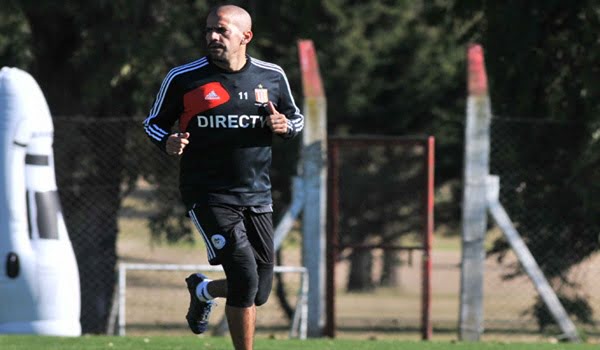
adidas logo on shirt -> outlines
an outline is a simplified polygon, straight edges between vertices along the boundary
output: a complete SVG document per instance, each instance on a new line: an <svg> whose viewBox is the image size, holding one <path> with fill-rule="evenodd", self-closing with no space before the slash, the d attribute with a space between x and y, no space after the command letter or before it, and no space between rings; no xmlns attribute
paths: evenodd
<svg viewBox="0 0 600 350"><path fill-rule="evenodd" d="M205 96L205 100L219 100L220 98L220 96L213 90L212 90Z"/></svg>

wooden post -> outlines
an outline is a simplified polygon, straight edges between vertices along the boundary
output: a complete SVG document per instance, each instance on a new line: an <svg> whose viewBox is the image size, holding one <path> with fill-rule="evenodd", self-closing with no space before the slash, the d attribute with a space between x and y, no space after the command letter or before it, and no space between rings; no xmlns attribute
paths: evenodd
<svg viewBox="0 0 600 350"><path fill-rule="evenodd" d="M305 125L302 135L303 142L302 157L303 169L302 173L305 191L303 215L303 263L309 272L308 317L308 327L307 332L309 337L320 337L324 326L325 294L325 268L326 258L325 254L326 230L326 151L327 139L326 102L315 50L311 40L300 40L298 44L303 85Z"/></svg>

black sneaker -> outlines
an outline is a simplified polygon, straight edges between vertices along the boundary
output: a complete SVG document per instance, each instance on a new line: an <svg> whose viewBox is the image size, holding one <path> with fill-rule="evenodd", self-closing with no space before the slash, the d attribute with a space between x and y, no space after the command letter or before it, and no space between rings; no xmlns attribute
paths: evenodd
<svg viewBox="0 0 600 350"><path fill-rule="evenodd" d="M206 331L208 327L208 320L213 307L217 304L213 301L204 302L199 300L196 295L196 288L207 277L202 274L199 273L190 275L186 279L187 287L190 294L190 302L187 314L186 319L190 328L194 334L200 334Z"/></svg>

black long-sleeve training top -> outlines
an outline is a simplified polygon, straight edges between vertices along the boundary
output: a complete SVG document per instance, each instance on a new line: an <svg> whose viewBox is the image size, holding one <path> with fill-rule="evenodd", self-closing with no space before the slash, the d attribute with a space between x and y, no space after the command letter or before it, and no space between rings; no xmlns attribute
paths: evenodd
<svg viewBox="0 0 600 350"><path fill-rule="evenodd" d="M272 158L271 151L273 133L266 124L266 117L270 114L267 105L268 101L272 102L277 110L288 118L288 132L282 138L293 138L303 129L304 118L294 101L287 78L281 67L247 56L247 63L240 71L230 72L220 69L206 57L172 69L164 79L148 116L144 122L145 133L165 153L166 141L174 124L178 123L178 132L190 132L189 142L180 160L180 189L183 201L188 208L200 202L246 206L271 205L270 167Z"/></svg>

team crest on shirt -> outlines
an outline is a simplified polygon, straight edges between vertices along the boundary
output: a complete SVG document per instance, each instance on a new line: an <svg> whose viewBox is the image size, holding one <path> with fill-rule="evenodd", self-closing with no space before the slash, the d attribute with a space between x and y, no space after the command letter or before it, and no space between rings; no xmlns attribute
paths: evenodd
<svg viewBox="0 0 600 350"><path fill-rule="evenodd" d="M214 247L219 250L223 248L226 244L226 240L225 237L219 234L216 234L211 237L211 241Z"/></svg>
<svg viewBox="0 0 600 350"><path fill-rule="evenodd" d="M256 103L258 105L263 105L267 104L269 100L268 95L268 89L264 88L260 83L257 88L254 90Z"/></svg>

